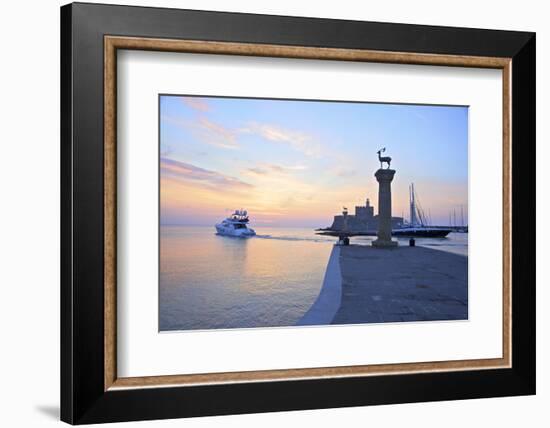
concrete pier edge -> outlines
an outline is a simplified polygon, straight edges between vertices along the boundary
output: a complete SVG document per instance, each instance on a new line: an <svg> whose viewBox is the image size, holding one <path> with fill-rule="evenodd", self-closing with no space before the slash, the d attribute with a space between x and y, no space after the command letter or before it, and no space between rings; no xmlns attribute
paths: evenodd
<svg viewBox="0 0 550 428"><path fill-rule="evenodd" d="M340 267L340 256L341 246L334 245L328 262L321 290L315 302L302 318L298 321L297 326L316 325L326 325L331 323L335 315L340 308L342 293L342 277Z"/></svg>

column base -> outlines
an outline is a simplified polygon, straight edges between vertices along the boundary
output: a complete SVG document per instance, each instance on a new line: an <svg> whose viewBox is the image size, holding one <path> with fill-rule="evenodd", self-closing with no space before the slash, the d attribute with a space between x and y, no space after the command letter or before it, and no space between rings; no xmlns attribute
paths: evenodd
<svg viewBox="0 0 550 428"><path fill-rule="evenodd" d="M372 241L372 245L373 247L384 248L391 248L399 246L397 241L389 240L390 241L377 239L374 241Z"/></svg>

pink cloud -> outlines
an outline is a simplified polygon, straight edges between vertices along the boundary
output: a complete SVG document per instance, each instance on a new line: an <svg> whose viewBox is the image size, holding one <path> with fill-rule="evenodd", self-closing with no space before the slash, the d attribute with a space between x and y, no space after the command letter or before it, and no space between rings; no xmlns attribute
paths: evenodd
<svg viewBox="0 0 550 428"><path fill-rule="evenodd" d="M233 190L241 190L253 188L251 184L244 182L237 178L232 177L213 171L205 169L186 163L166 158L161 158L160 162L161 174L164 177L169 177L179 181L190 182L222 190L232 189Z"/></svg>
<svg viewBox="0 0 550 428"><path fill-rule="evenodd" d="M163 116L162 121L173 124L183 129L189 130L198 139L203 143L227 149L238 149L239 147L237 140L237 132L234 130L214 122L204 117L192 120L181 119L170 116Z"/></svg>
<svg viewBox="0 0 550 428"><path fill-rule="evenodd" d="M211 107L207 101L203 98L199 98L186 96L185 97L181 97L182 102L187 106L191 108L200 112L207 112L211 111Z"/></svg>
<svg viewBox="0 0 550 428"><path fill-rule="evenodd" d="M254 122L247 125L246 127L239 130L242 133L254 134L274 143L285 144L298 151L303 153L308 156L319 157L323 151L321 146L316 142L312 135L300 131L283 128L275 125Z"/></svg>

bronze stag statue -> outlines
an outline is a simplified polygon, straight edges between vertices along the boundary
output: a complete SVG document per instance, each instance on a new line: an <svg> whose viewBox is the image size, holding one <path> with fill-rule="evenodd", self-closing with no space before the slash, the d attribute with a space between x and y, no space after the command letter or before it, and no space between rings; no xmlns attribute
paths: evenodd
<svg viewBox="0 0 550 428"><path fill-rule="evenodd" d="M381 153L385 152L386 148L384 147L377 152L379 161L380 161L380 168L383 168L383 163L386 162L388 166L387 167L388 170L390 167L391 162L392 158L388 156L383 157L382 158Z"/></svg>

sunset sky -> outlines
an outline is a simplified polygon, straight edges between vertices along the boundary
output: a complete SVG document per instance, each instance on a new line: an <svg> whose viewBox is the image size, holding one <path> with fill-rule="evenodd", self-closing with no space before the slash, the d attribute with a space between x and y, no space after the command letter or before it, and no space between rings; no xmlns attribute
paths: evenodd
<svg viewBox="0 0 550 428"><path fill-rule="evenodd" d="M376 151L385 146L387 155L392 157L392 168L397 171L392 186L393 215L408 217L408 186L413 181L425 212L430 214L432 224L445 225L449 223L449 214L454 208L459 223L461 205L466 219L468 204L468 107L457 107L334 102L168 96L160 96L160 144L161 224L214 225L236 209L248 209L252 227L268 226L325 227L331 225L333 216L345 206L353 213L355 205L363 205L368 196L377 213L377 184L374 174L379 167Z"/></svg>

